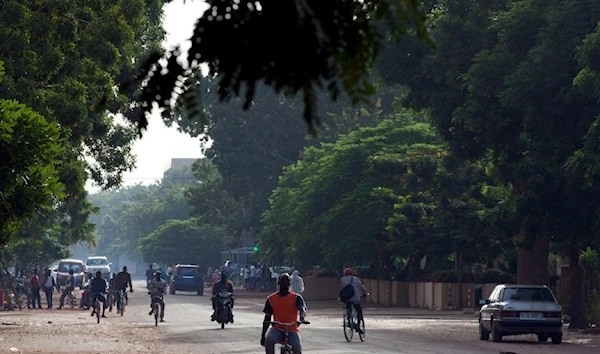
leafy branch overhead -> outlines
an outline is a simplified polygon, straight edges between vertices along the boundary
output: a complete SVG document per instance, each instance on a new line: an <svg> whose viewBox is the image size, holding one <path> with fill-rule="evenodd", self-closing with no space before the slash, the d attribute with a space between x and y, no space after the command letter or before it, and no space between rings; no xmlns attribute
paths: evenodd
<svg viewBox="0 0 600 354"><path fill-rule="evenodd" d="M292 96L302 92L304 107L304 118L312 131L319 122L316 112L317 90L326 89L335 101L343 89L356 104L375 91L367 75L379 53L384 37L398 38L409 31L414 31L420 39L429 42L423 14L420 11L420 2L415 0L376 0L358 1L336 0L265 0L259 1L237 0L207 0L209 7L197 21L187 58L182 65L177 60L179 48L167 54L166 64L160 63L162 53L156 52L143 64L136 82L127 81L121 84L122 91L146 83L138 97L142 113L137 125L141 130L147 126L146 115L156 102L166 116L172 115L174 93L181 93L190 116L196 116L201 111L197 103L196 74L203 63L208 65L209 76L219 78L218 92L221 100L228 100L233 97L245 97L244 108L249 108L254 98L256 86L261 81L271 86L277 92Z"/></svg>

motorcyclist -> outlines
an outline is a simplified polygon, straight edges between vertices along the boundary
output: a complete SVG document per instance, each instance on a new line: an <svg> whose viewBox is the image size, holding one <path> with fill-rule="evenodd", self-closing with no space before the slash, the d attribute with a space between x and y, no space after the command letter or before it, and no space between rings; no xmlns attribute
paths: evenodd
<svg viewBox="0 0 600 354"><path fill-rule="evenodd" d="M92 296L92 304L94 304L97 298L103 305L102 317L105 317L105 312L107 305L106 299L104 295L106 292L107 284L106 280L102 278L102 274L100 270L95 273L95 277L91 281L90 289ZM94 316L95 312L95 306L92 306L93 310L90 316Z"/></svg>
<svg viewBox="0 0 600 354"><path fill-rule="evenodd" d="M157 271L154 278L153 278L148 285L149 292L148 292L151 296L151 305L150 303L151 310L148 315L152 315L154 312L153 306L152 306L154 302L158 302L161 308L160 311L160 322L164 322L164 309L165 311L164 295L166 291L167 283L166 281L162 279L161 275L162 275L160 271Z"/></svg>
<svg viewBox="0 0 600 354"><path fill-rule="evenodd" d="M228 278L226 272L221 272L221 280L213 285L212 292L212 299L213 313L211 316L211 321L216 321L216 310L218 306L218 299L217 294L220 292L228 292L232 294L231 303L231 308L235 307L234 306L233 292L234 292L233 286L231 282ZM233 316L232 312L230 322L234 324Z"/></svg>

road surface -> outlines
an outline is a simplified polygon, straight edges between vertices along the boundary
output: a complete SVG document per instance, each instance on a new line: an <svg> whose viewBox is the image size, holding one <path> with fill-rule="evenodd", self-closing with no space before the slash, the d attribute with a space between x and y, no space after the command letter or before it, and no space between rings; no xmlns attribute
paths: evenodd
<svg viewBox="0 0 600 354"><path fill-rule="evenodd" d="M184 353L210 354L231 353L265 353L259 342L263 316L260 310L262 299L239 298L234 309L235 322L222 330L218 324L209 320L212 310L209 296L197 296L193 293L181 293L166 296L166 322L154 328L154 319L149 314L149 298L143 288L142 282L136 282L133 287L138 290L130 295L130 303L123 318L112 313L98 325L88 312L73 310L29 310L0 314L0 353L13 347L13 352L32 353ZM477 321L471 316L413 316L389 316L380 313L369 315L369 308L365 312L367 328L366 340L363 344L355 337L353 343L346 342L341 325L341 316L330 310L316 310L311 313L310 304L307 318L312 324L302 327L303 353L336 354L394 353L413 354L479 354L509 352L524 354L550 353L595 354L600 352L600 343L584 336L565 333L565 342L560 345L536 342L534 336L507 337L506 342L498 343L480 341L477 337Z"/></svg>

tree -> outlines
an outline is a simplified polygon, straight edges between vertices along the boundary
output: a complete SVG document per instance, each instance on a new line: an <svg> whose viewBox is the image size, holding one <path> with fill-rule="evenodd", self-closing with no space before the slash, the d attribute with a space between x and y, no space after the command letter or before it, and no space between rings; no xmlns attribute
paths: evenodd
<svg viewBox="0 0 600 354"><path fill-rule="evenodd" d="M140 239L138 249L143 260L147 262L156 262L165 264L184 263L196 264L201 266L207 268L209 264L215 264L220 262L220 252L222 248L222 239L224 235L224 229L212 225L208 225L200 223L195 219L188 219L186 220L169 220L155 231Z"/></svg>
<svg viewBox="0 0 600 354"><path fill-rule="evenodd" d="M64 144L60 137L58 124L50 123L26 106L15 101L0 99L0 159L2 163L0 170L0 245L5 245L13 233L17 231L22 222L36 213L41 213L45 209L52 209L55 205L56 201L64 197L64 188L58 177L58 159L65 150Z"/></svg>
<svg viewBox="0 0 600 354"><path fill-rule="evenodd" d="M419 1L411 0L348 1L342 0L322 1L306 0L299 3L291 0L281 1L270 0L257 3L253 1L211 0L207 2L209 9L201 16L196 25L186 63L182 66L177 59L178 49L168 54L166 66L159 63L162 53L157 52L143 66L143 71L138 77L136 83L147 82L139 97L144 112L150 112L154 102L166 110L164 115L169 115L171 110L171 100L176 87L183 85L184 96L193 117L197 112L195 72L201 64L208 64L210 77L218 76L219 84L218 92L222 100L245 95L244 108L250 108L257 85L262 82L273 87L276 92L291 96L303 92L304 117L311 127L318 121L315 113L318 90L326 87L335 100L343 89L355 103L373 92L373 85L369 82L368 72L378 53L381 45L380 29L385 25L392 37L397 38L409 31L415 31L421 39L427 39L427 32ZM147 121L144 116L140 120L140 128L145 128ZM121 87L127 87L135 83L126 81Z"/></svg>
<svg viewBox="0 0 600 354"><path fill-rule="evenodd" d="M432 127L411 114L403 112L387 119L374 128L362 128L340 138L337 142L307 149L298 163L287 168L270 200L270 209L264 213L264 228L259 236L260 248L266 257L280 257L278 250L285 249L288 260L301 267L308 267L318 263L325 266L336 268L343 264L372 261L386 265L389 273L390 262L389 235L387 231L388 220L394 212L394 205L411 193L421 193L410 189L409 183L414 181L413 188L418 184L414 178L405 176L407 172L418 168L417 177L427 179L426 174L436 171L435 161L440 159L444 149L440 139L433 131Z"/></svg>
<svg viewBox="0 0 600 354"><path fill-rule="evenodd" d="M564 236L578 248L579 236L572 234L556 235L555 208L561 209L560 213L578 219L587 212L574 205L584 201L575 199L585 193L567 191L577 186L566 167L584 142L600 111L597 98L592 98L573 85L573 80L582 70L577 58L585 38L596 29L600 14L596 2L536 1L493 2L473 0L446 3L432 10L433 35L442 43L435 52L418 49L411 59L416 65L407 65L405 71L395 78L412 88L406 101L414 107L429 109L436 124L453 149L466 157L476 159L491 154L493 173L498 183L510 186L512 192L506 205L512 205L519 225L515 238L519 247L517 281L521 283L546 284L548 278L547 263L550 238ZM581 326L582 310L572 313L572 326ZM456 38L479 38L456 46ZM596 220L588 220L583 228L587 227ZM569 202L560 202L566 199L574 198ZM573 266L578 264L576 255Z"/></svg>

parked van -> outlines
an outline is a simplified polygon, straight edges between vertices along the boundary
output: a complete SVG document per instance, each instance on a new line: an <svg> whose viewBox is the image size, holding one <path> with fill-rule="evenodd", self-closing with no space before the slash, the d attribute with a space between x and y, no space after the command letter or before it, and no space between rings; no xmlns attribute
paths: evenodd
<svg viewBox="0 0 600 354"><path fill-rule="evenodd" d="M86 266L83 260L73 259L64 259L59 262L58 266L58 270L57 274L56 281L58 287L66 286L66 281L70 270L73 270L74 275L76 279L76 285L82 290L84 285L85 280Z"/></svg>

